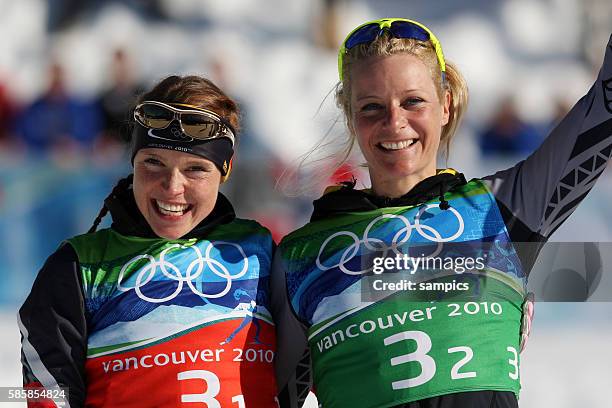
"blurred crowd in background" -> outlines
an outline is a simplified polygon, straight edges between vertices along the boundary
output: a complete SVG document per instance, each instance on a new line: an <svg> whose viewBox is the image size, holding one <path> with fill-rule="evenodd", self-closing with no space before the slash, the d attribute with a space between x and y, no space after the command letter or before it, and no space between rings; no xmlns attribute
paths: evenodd
<svg viewBox="0 0 612 408"><path fill-rule="evenodd" d="M169 74L199 74L210 78L240 103L244 122L231 178L221 189L233 202L239 216L256 219L271 229L276 239L309 219L312 200L321 195L325 186L355 177L359 188L370 185L358 154L337 170L333 166L334 153L340 149L346 129L332 95L337 82L337 50L346 33L365 20L384 17L410 17L425 23L439 36L447 58L458 64L470 87L470 106L454 142L448 162L441 158L439 167L450 166L464 172L468 180L512 165L532 152L564 114L592 85L612 28L612 7L609 0L474 0L452 1L371 0L0 0L0 213L0 310L12 312L24 299L43 260L67 237L86 232L116 181L132 170L124 147L129 143L131 110L138 94ZM604 174L595 189L553 239L563 241L612 241L612 174ZM17 330L7 343L12 357L6 368L17 366ZM584 397L575 405L566 397L556 406L593 406ZM323 154L303 156L318 144ZM19 382L13 371L6 378Z"/></svg>
<svg viewBox="0 0 612 408"><path fill-rule="evenodd" d="M356 176L359 187L368 185L367 174L357 155L339 169L312 154L301 166L303 155L319 143L332 159L347 131L332 96L337 81L336 51L345 34L357 24L368 19L389 16L413 17L430 26L441 40L447 58L457 63L469 82L471 103L468 112L452 148L448 165L463 171L469 179L512 165L532 152L577 99L587 91L600 63L612 23L612 9L606 0L475 0L431 4L419 1L319 0L315 1L195 0L21 0L17 2L0 0L3 11L0 21L0 205L0 271L4 277L0 289L0 303L17 303L23 298L43 260L66 237L85 232L117 179L131 170L125 147L129 143L131 110L139 94L166 75L199 73L211 79L241 103L244 127L232 176L222 190L233 201L239 216L256 218L273 231L275 239L308 220L312 200L328 185ZM598 225L596 240L610 239L612 227L596 218L612 215L611 210L598 208L580 221L586 239L590 224ZM610 176L604 176L594 194L610 196Z"/></svg>

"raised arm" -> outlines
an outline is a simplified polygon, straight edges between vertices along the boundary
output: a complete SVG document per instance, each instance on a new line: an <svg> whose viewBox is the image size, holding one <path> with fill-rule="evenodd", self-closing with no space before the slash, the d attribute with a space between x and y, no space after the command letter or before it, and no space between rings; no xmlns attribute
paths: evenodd
<svg viewBox="0 0 612 408"><path fill-rule="evenodd" d="M23 383L25 388L43 388L48 390L60 387L68 389L69 402L62 406L75 408L84 406L86 389L85 376L85 366L87 342L87 332L83 296L80 283L79 266L76 254L70 244L65 244L52 255L48 259L36 278L31 292L18 313L18 323L22 338L21 354L23 370ZM55 407L56 403L50 402L28 404L28 406L43 408Z"/></svg>
<svg viewBox="0 0 612 408"><path fill-rule="evenodd" d="M511 168L483 178L484 182L490 187L501 209L513 241L522 242L545 241L562 224L589 192L606 167L612 153L612 36L607 45L603 64L596 81L587 94L582 97L542 144L530 157Z"/></svg>

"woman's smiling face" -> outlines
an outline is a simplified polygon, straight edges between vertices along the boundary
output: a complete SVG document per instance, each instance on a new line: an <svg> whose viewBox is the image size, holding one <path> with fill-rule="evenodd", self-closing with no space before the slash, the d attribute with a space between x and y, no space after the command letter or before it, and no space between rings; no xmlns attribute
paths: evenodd
<svg viewBox="0 0 612 408"><path fill-rule="evenodd" d="M135 200L138 208L156 235L168 239L176 239L182 237L195 227L211 213L216 203L221 177L220 171L211 161L192 154L163 149L151 148L145 148L138 151L134 159L134 176L133 187Z"/></svg>
<svg viewBox="0 0 612 408"><path fill-rule="evenodd" d="M448 123L449 115L450 95L446 91L441 101L437 92L437 88L427 67L419 58L409 54L397 54L389 56L376 56L360 61L351 67L351 125L363 154L368 164L373 187L402 178L411 179L413 185L424 178L434 175L436 171L436 160L442 127Z"/></svg>

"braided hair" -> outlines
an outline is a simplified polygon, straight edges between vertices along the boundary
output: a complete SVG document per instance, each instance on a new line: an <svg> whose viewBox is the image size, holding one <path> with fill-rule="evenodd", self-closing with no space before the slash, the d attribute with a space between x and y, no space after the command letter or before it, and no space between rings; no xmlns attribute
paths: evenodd
<svg viewBox="0 0 612 408"><path fill-rule="evenodd" d="M108 212L108 208L106 205L106 200L117 198L120 194L128 189L132 183L133 179L133 175L131 174L126 177L119 180L107 198L105 199L102 207L94 221L92 226L88 231L88 233L92 233L96 231L98 226L102 220Z"/></svg>

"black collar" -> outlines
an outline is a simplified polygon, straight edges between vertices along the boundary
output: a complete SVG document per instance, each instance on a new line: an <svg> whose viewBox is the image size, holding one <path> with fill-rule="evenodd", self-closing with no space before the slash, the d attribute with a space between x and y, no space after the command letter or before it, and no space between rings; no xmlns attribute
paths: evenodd
<svg viewBox="0 0 612 408"><path fill-rule="evenodd" d="M105 200L104 203L111 215L113 220L111 228L123 235L130 236L136 236L146 238L159 238L153 231L137 207L133 194L132 183L132 175L122 185L121 182ZM211 213L194 228L180 239L198 238L202 238L219 225L230 222L235 219L235 212L230 202L223 194L219 193L217 197L216 203Z"/></svg>
<svg viewBox="0 0 612 408"><path fill-rule="evenodd" d="M403 196L395 198L377 196L367 191L354 189L355 181L346 183L332 191L325 194L313 202L314 208L310 221L314 221L342 213L368 211L389 207L412 206L429 201L437 197L441 197L441 208L446 209L448 204L444 199L444 194L456 187L467 184L464 174L453 171L444 171L422 180Z"/></svg>

